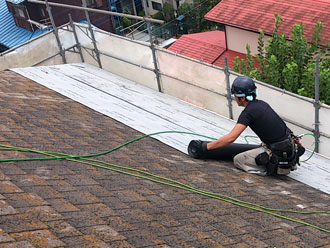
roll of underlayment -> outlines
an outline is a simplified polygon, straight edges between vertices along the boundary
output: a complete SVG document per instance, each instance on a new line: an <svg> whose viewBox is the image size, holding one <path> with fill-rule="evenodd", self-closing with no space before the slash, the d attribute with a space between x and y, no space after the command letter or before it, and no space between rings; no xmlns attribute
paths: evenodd
<svg viewBox="0 0 330 248"><path fill-rule="evenodd" d="M192 140L189 144L188 147L188 153L191 157L199 159L205 159L226 160L233 160L234 156L242 152L260 147L262 145L247 144L233 143L223 147L211 150L203 151L201 151L201 142L209 143L209 141Z"/></svg>

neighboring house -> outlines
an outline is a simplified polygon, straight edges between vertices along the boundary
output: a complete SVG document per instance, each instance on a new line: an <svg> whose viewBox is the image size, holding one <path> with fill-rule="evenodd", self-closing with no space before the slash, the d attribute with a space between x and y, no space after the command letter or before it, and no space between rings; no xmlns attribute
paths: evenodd
<svg viewBox="0 0 330 248"><path fill-rule="evenodd" d="M17 24L20 20L20 15L25 15L26 13L24 8L18 7L15 11L17 19L12 15L8 9L7 5L5 0L0 0L0 53L4 51L14 47L42 34L48 30L41 30L37 28L29 23L25 28L17 26ZM19 6L20 1L15 1Z"/></svg>
<svg viewBox="0 0 330 248"><path fill-rule="evenodd" d="M246 53L246 43L250 45L252 55L257 54L257 49L259 30L263 30L266 36L265 40L272 35L275 22L275 14L281 15L283 19L283 23L278 32L283 33L289 38L291 36L290 32L294 24L301 23L304 25L305 34L309 42L312 39L313 29L317 21L321 21L323 25L322 39L323 43L330 42L330 0L269 0L265 1L257 0L223 0L219 3L205 15L205 19L226 25L225 26L227 49L242 53Z"/></svg>
<svg viewBox="0 0 330 248"><path fill-rule="evenodd" d="M143 0L146 1L147 13L149 15L153 15L158 12L163 10L163 6L166 2L173 6L174 10L177 10L180 5L186 2L187 3L193 3L193 0Z"/></svg>
<svg viewBox="0 0 330 248"><path fill-rule="evenodd" d="M22 0L6 0L7 5L9 10L12 14L14 18L16 25L30 31L34 31L35 27L34 23L39 23L43 24L50 25L50 19L48 13L46 9L46 5L42 4L30 3L26 1ZM73 20L77 22L86 19L84 11L60 7L51 6L52 13L54 20L56 26L60 26L69 22L69 14L71 14ZM96 13L89 12L90 18L92 24L101 29L108 31L113 32L113 27L111 17L108 15ZM110 10L108 0L86 0L87 7L101 9L106 10ZM82 0L49 0L49 2L53 2L71 5L82 6Z"/></svg>
<svg viewBox="0 0 330 248"><path fill-rule="evenodd" d="M225 57L227 57L228 65L232 69L234 58L237 56L241 58L246 58L245 54L230 50L227 49L226 42L225 32L221 31L209 31L207 32L198 33L192 34L183 35L167 49L173 52L211 64L221 67L224 67L225 61Z"/></svg>

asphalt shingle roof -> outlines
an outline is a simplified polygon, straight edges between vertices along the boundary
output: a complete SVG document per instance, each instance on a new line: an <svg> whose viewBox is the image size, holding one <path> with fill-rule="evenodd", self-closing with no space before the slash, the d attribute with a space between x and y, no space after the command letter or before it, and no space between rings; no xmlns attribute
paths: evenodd
<svg viewBox="0 0 330 248"><path fill-rule="evenodd" d="M236 206L214 199L103 169L61 160L43 162L42 161L0 163L0 247L330 247L330 235L309 227ZM137 131L63 96L11 71L1 71L0 76L0 143L37 149L63 152L73 154L87 154L106 150L140 135ZM312 188L287 177L261 177L236 170L231 162L193 160L186 155L152 138L146 138L98 159L147 171L174 179L206 190L228 195L274 208L291 208L299 210L298 205L303 205L308 210L329 210L329 195ZM312 215L284 214L330 229L329 215ZM15 152L1 151L0 158L32 156Z"/></svg>
<svg viewBox="0 0 330 248"><path fill-rule="evenodd" d="M305 26L305 34L309 42L312 39L313 29L317 21L323 22L323 26L322 39L323 43L330 42L330 0L293 0L289 1L281 0L269 0L265 1L255 0L248 1L240 0L223 0L219 3L205 15L205 18L212 21L225 24L236 27L257 32L261 29L267 34L273 34L275 19L274 14L280 14L283 18L283 23L278 32L286 34L288 38L292 35L290 32L294 24L301 23Z"/></svg>

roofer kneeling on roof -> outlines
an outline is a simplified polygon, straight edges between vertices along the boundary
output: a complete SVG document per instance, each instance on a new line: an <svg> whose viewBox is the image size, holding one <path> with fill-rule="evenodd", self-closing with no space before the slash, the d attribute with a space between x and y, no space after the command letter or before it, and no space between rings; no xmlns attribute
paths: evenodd
<svg viewBox="0 0 330 248"><path fill-rule="evenodd" d="M299 157L303 154L305 149L301 146L298 140L275 111L266 102L256 99L257 95L257 89L254 82L251 78L244 76L239 76L234 81L232 85L231 92L235 96L235 100L239 106L245 107L238 119L237 123L230 132L217 140L210 142L202 142L202 149L206 151L226 146L235 141L248 126L254 131L263 143L260 147L237 154L233 159L235 166L247 172L262 175L271 175L273 174L286 175L297 168L296 164L299 163Z"/></svg>

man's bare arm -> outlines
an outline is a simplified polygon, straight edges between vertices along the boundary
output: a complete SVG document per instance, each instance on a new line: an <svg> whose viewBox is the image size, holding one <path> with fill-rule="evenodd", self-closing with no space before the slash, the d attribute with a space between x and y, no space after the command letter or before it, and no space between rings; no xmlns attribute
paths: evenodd
<svg viewBox="0 0 330 248"><path fill-rule="evenodd" d="M231 132L223 136L217 140L209 143L207 145L207 150L210 150L222 147L230 144L234 142L246 128L246 126L242 124L239 123L235 125L235 126L231 131Z"/></svg>

